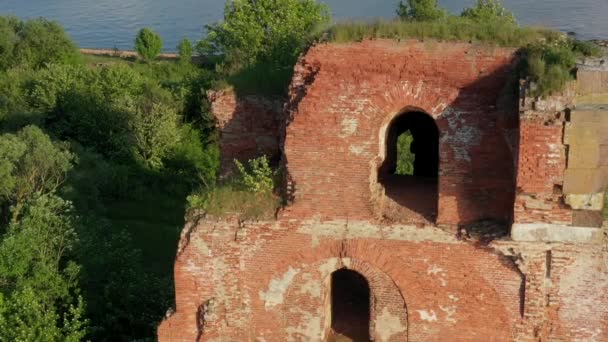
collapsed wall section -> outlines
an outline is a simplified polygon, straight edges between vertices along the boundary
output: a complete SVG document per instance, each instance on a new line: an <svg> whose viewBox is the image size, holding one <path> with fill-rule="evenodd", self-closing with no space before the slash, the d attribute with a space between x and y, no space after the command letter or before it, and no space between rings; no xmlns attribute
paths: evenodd
<svg viewBox="0 0 608 342"><path fill-rule="evenodd" d="M284 99L247 94L243 95L232 89L226 89L217 91L210 91L206 94L211 106L211 111L216 119L216 125L219 132L220 156L220 177L225 178L233 172L235 167L234 160L244 162L262 156L266 156L276 163L280 157L280 151L279 142L281 134L283 106Z"/></svg>
<svg viewBox="0 0 608 342"><path fill-rule="evenodd" d="M584 61L578 68L576 81L570 83L563 93L541 98L528 96L530 84L523 84L520 102L520 126L519 159L515 208L515 223L512 230L512 238L522 241L598 241L601 237L602 213L605 203L605 190L608 183L608 94L608 71L601 61L596 65L591 61Z"/></svg>

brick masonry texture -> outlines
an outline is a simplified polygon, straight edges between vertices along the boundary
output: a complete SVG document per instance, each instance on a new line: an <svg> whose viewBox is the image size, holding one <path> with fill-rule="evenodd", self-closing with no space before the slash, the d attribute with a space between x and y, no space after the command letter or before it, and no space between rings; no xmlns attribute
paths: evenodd
<svg viewBox="0 0 608 342"><path fill-rule="evenodd" d="M331 331L331 274L343 268L359 273L367 280L370 290L370 336L376 341L608 341L608 243L514 242L507 236L492 241L468 233L469 224L489 221L508 232L509 223L550 224L571 229L578 212L565 203L565 176L574 140L565 136L577 96L588 96L604 79L587 74L563 93L544 99L527 97L529 84L518 82L514 71L517 55L513 50L456 43L375 41L345 44L323 44L312 47L297 63L287 103L226 91L210 94L221 134L223 172L228 173L233 158L245 159L267 152L278 154L286 170L285 185L292 199L274 221L243 222L236 218L215 219L201 214L192 215L183 230L175 262L175 306L158 328L158 341L324 341ZM386 155L385 143L388 127L395 117L413 110L429 114L439 127L439 169L436 219L388 220L384 211L388 204L386 186L379 181L378 173ZM569 167L605 166L602 159L584 155ZM588 126L580 125L583 136Z"/></svg>
<svg viewBox="0 0 608 342"><path fill-rule="evenodd" d="M278 99L268 99L260 96L252 95L241 96L231 89L219 91L210 91L207 95L211 103L211 110L215 116L220 136L221 162L220 169L220 176L225 177L234 171L234 159L243 162L264 155L276 160L280 157L279 143L280 131L282 120L282 111L284 100Z"/></svg>

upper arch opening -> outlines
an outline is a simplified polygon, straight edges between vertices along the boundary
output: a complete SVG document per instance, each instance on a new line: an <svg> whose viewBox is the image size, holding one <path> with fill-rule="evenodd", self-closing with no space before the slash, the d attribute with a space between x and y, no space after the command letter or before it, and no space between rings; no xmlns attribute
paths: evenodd
<svg viewBox="0 0 608 342"><path fill-rule="evenodd" d="M401 221L426 221L435 222L437 215L439 167L439 130L433 118L429 115L420 111L406 111L393 119L387 129L384 143L385 153L385 159L378 173L378 181L384 187L387 200L387 210L382 214L389 218Z"/></svg>

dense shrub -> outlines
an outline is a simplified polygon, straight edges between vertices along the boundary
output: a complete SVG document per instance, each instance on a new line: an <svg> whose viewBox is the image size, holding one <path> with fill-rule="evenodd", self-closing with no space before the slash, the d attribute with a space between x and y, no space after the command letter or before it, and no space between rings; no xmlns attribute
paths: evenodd
<svg viewBox="0 0 608 342"><path fill-rule="evenodd" d="M407 0L407 2L399 1L397 10L397 14L400 19L410 21L433 21L445 18L448 13L437 5L437 0Z"/></svg>
<svg viewBox="0 0 608 342"><path fill-rule="evenodd" d="M25 202L34 195L54 192L65 180L66 174L71 167L73 156L63 144L55 143L36 126L28 126L15 135L11 134L0 135L0 203L7 202L12 208L12 220L16 221Z"/></svg>
<svg viewBox="0 0 608 342"><path fill-rule="evenodd" d="M150 61L154 60L158 56L162 49L162 40L160 36L149 28L142 28L138 33L136 37L134 46L136 50L140 57L146 61Z"/></svg>
<svg viewBox="0 0 608 342"><path fill-rule="evenodd" d="M74 44L60 25L55 22L40 18L23 21L13 17L0 16L0 71L14 67L33 68L39 68L48 63L55 63L64 64L77 62L79 58L79 54Z"/></svg>
<svg viewBox="0 0 608 342"><path fill-rule="evenodd" d="M472 7L464 10L461 15L462 17L471 19L475 21L484 23L493 22L500 22L514 24L516 23L513 13L504 8L500 0L477 0L476 4Z"/></svg>
<svg viewBox="0 0 608 342"><path fill-rule="evenodd" d="M191 63L192 59L193 51L193 46L190 40L188 39L182 39L179 43L177 48L178 50L178 54L180 63L185 64Z"/></svg>
<svg viewBox="0 0 608 342"><path fill-rule="evenodd" d="M308 43L312 33L316 28L329 23L329 12L326 5L320 4L313 0L228 0L225 5L224 20L206 27L208 32L206 38L198 44L201 54L224 55L231 70L261 62L271 64L277 67L291 67Z"/></svg>

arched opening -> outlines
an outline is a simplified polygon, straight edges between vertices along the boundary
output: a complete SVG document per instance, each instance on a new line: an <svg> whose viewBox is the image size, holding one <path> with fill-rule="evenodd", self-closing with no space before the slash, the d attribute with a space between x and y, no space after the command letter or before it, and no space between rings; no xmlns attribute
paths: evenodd
<svg viewBox="0 0 608 342"><path fill-rule="evenodd" d="M331 276L331 324L333 340L338 341L342 341L367 342L371 340L369 331L370 329L370 288L366 279L360 274L354 271L345 269L341 269L334 272Z"/></svg>
<svg viewBox="0 0 608 342"><path fill-rule="evenodd" d="M433 223L437 215L439 163L439 131L434 119L428 114L417 111L403 113L395 118L390 124L387 130L385 144L386 157L379 173L379 182L385 187L385 193L389 200L388 211L384 213L387 217L399 220L414 220L418 217Z"/></svg>

